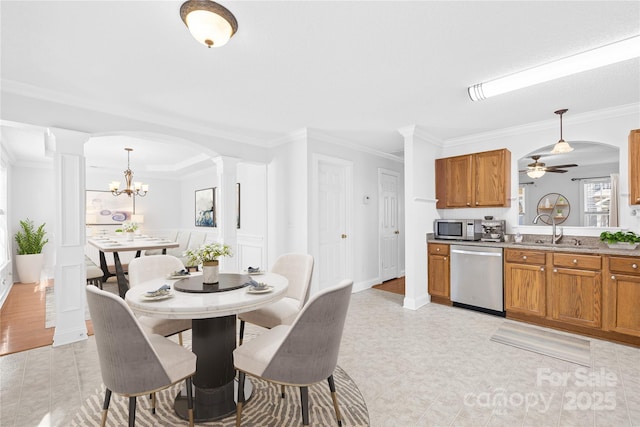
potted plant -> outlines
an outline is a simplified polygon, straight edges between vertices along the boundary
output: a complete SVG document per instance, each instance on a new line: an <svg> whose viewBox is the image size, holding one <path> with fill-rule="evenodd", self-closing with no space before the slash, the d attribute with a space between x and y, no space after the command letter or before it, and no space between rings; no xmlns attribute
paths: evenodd
<svg viewBox="0 0 640 427"><path fill-rule="evenodd" d="M614 233L605 231L600 234L600 240L606 243L610 248L635 249L640 242L640 236L631 231L619 231Z"/></svg>
<svg viewBox="0 0 640 427"><path fill-rule="evenodd" d="M16 260L16 268L21 283L33 283L39 281L44 262L44 257L42 253L43 246L49 241L46 239L45 222L36 229L33 221L27 218L26 220L21 220L20 223L21 230L15 234L15 240L18 246Z"/></svg>
<svg viewBox="0 0 640 427"><path fill-rule="evenodd" d="M188 249L184 254L187 258L187 264L193 266L202 264L203 278L203 282L206 284L211 284L218 283L219 263L218 258L225 256L232 256L231 248L227 245L226 245L216 242L206 244L194 249Z"/></svg>
<svg viewBox="0 0 640 427"><path fill-rule="evenodd" d="M127 233L127 240L134 240L134 234L135 232L138 228L138 224L134 222L124 222L121 228L123 232Z"/></svg>

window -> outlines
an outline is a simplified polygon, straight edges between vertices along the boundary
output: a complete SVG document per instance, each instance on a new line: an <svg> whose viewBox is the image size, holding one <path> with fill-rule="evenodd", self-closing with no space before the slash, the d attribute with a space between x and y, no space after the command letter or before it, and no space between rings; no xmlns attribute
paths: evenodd
<svg viewBox="0 0 640 427"><path fill-rule="evenodd" d="M584 216L582 225L593 227L609 227L609 215L611 195L611 180L609 176L605 178L601 178L587 179L582 181L582 195Z"/></svg>

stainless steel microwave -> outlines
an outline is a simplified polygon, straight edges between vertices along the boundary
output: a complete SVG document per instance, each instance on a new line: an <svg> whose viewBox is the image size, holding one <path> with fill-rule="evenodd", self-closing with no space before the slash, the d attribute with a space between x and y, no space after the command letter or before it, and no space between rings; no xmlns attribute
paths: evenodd
<svg viewBox="0 0 640 427"><path fill-rule="evenodd" d="M482 236L482 221L479 219L436 219L434 222L434 237L437 239L459 240L472 241L480 240Z"/></svg>

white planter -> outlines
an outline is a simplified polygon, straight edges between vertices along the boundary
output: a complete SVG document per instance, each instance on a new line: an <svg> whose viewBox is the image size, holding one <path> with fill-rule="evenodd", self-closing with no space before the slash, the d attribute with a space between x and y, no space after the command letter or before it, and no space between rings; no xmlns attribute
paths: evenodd
<svg viewBox="0 0 640 427"><path fill-rule="evenodd" d="M203 264L203 284L214 284L219 282L219 268L218 261L213 261L211 262L207 262Z"/></svg>
<svg viewBox="0 0 640 427"><path fill-rule="evenodd" d="M42 254L16 255L15 263L20 283L32 283L39 282L44 263L44 255Z"/></svg>

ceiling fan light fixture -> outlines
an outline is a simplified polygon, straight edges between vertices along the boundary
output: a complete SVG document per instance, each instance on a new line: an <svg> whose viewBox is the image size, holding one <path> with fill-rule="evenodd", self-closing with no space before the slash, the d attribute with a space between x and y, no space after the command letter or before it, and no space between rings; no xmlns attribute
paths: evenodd
<svg viewBox="0 0 640 427"><path fill-rule="evenodd" d="M472 101L477 101L516 90L570 75L635 58L640 56L640 36L635 36L630 38L616 42L554 61L499 78L468 87L468 94Z"/></svg>
<svg viewBox="0 0 640 427"><path fill-rule="evenodd" d="M188 0L180 7L180 16L194 38L199 42L210 48L212 47L220 47L226 44L237 31L238 27L237 21L233 14L223 6L210 0Z"/></svg>
<svg viewBox="0 0 640 427"><path fill-rule="evenodd" d="M560 139L555 145L551 152L553 154L561 154L570 152L574 150L563 138L563 133L562 118L563 114L569 110L567 109L561 109L554 112L560 116Z"/></svg>
<svg viewBox="0 0 640 427"><path fill-rule="evenodd" d="M535 166L537 167L530 168L527 172L527 174L530 178L537 179L541 177L545 174L545 169L542 167Z"/></svg>

